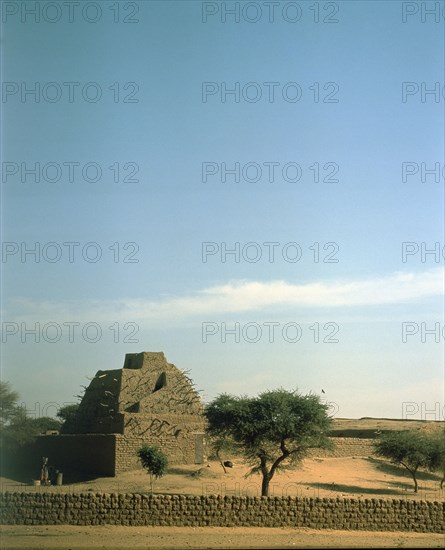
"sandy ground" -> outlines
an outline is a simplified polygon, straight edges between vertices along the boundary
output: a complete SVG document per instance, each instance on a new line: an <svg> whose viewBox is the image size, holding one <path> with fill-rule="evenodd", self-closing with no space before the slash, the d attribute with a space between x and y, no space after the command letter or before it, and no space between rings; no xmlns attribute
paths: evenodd
<svg viewBox="0 0 445 550"><path fill-rule="evenodd" d="M297 529L219 528L186 528L101 526L97 527L57 526L3 526L1 537L1 548L5 550L14 548L38 550L49 549L77 550L90 548L111 550L136 549L196 549L215 548L219 549L317 548L445 548L445 536L436 534L406 533L394 533Z"/></svg>
<svg viewBox="0 0 445 550"><path fill-rule="evenodd" d="M270 487L270 496L326 497L331 498L339 497L399 499L404 498L420 500L442 501L445 496L445 489L440 489L440 476L423 471L418 474L419 490L416 495L413 491L413 483L410 475L404 468L394 466L383 460L370 457L354 458L319 458L307 459L296 469L280 471L272 480ZM260 496L260 475L246 476L250 468L238 459L232 458L234 466L225 473L218 461L210 461L204 465L190 465L172 466L164 477L155 482L154 493L208 495L216 494L242 496ZM127 492L146 493L150 491L149 476L142 470L137 470L115 477L94 479L87 481L65 485L61 487L37 487L2 478L2 491L83 492L87 491L102 492Z"/></svg>

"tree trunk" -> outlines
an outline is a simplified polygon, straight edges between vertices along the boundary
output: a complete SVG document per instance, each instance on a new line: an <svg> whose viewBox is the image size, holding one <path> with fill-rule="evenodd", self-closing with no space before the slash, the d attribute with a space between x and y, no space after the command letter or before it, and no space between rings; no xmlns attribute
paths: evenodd
<svg viewBox="0 0 445 550"><path fill-rule="evenodd" d="M269 471L267 468L267 461L264 453L259 455L260 461L260 469L262 473L263 477L262 484L262 496L269 496L269 484L272 479L277 468L278 468L282 461L286 459L291 454L288 450L285 445L285 439L282 439L280 445L282 451L282 455L276 459Z"/></svg>
<svg viewBox="0 0 445 550"><path fill-rule="evenodd" d="M220 452L218 449L216 452L217 459L218 458L221 465L223 469L225 474L227 473L227 471L222 460L220 456Z"/></svg>
<svg viewBox="0 0 445 550"><path fill-rule="evenodd" d="M261 496L268 496L269 488L269 483L272 477L267 467L267 463L266 456L264 452L259 455L260 461L260 470L263 476L262 481L261 492Z"/></svg>
<svg viewBox="0 0 445 550"><path fill-rule="evenodd" d="M417 493L418 491L418 483L416 477L416 470L409 470L412 476L414 483L414 492Z"/></svg>
<svg viewBox="0 0 445 550"><path fill-rule="evenodd" d="M267 473L266 476L263 472L263 476L261 489L262 493L261 496L269 496L269 489L270 477Z"/></svg>

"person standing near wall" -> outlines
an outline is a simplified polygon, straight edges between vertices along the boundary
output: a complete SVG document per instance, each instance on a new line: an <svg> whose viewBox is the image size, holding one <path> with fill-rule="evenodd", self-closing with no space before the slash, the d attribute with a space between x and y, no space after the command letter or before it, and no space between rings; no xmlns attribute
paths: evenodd
<svg viewBox="0 0 445 550"><path fill-rule="evenodd" d="M48 485L48 457L43 457L42 460L42 464L40 480L42 485Z"/></svg>

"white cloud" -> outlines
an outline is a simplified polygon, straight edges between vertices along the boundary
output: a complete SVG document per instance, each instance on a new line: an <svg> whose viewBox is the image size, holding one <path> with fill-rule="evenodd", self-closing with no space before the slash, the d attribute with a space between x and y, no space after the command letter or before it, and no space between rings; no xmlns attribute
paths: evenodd
<svg viewBox="0 0 445 550"><path fill-rule="evenodd" d="M75 301L53 302L39 302L23 299L14 301L14 313L11 309L9 320L19 320L24 317L38 319L46 318L83 319L123 319L135 321L170 321L203 316L248 312L269 312L300 308L348 308L359 306L395 305L421 301L423 299L444 295L444 268L437 268L418 273L397 272L386 276L359 280L319 282L297 284L281 280L267 282L251 281L232 281L225 284L203 289L187 296L166 298L155 300L139 299L79 302Z"/></svg>

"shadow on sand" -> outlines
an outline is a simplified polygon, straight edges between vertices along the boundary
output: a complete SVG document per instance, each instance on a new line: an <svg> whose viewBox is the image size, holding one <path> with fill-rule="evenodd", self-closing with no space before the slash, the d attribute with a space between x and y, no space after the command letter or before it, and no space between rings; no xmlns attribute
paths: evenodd
<svg viewBox="0 0 445 550"><path fill-rule="evenodd" d="M309 485L314 488L324 489L331 492L333 496L338 496L338 493L343 494L352 494L356 495L371 494L376 495L380 494L389 495L396 495L398 496L407 494L407 488L409 490L409 485L405 484L406 488L399 486L399 488L380 488L376 487L372 488L367 488L357 485L351 485L331 483L310 483ZM384 480L382 484L386 483ZM411 489L413 493L413 488L411 488Z"/></svg>
<svg viewBox="0 0 445 550"><path fill-rule="evenodd" d="M390 463L381 459L372 458L368 456L367 461L372 464L375 468L383 473L399 477L404 477L412 479L411 474L403 466L399 466ZM423 480L440 481L441 476L433 473L422 471L417 471L417 480Z"/></svg>

